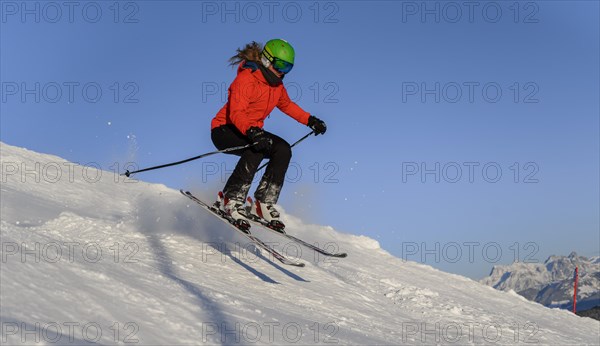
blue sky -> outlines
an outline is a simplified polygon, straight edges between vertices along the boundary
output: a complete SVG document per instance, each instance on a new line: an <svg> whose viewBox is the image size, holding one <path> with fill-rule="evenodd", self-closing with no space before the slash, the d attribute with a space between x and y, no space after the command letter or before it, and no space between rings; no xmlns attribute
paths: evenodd
<svg viewBox="0 0 600 346"><path fill-rule="evenodd" d="M280 202L285 210L314 223L331 225L342 231L374 237L392 254L476 278L486 275L494 264L510 263L514 259L543 261L550 254L568 254L572 249L585 256L600 254L599 121L599 5L596 1L480 2L400 1L248 2L150 1L51 2L1 1L0 59L2 89L0 134L2 142L56 155L81 164L96 163L108 171L131 160L144 167L182 159L215 149L210 140L210 121L221 105L236 71L226 65L235 49L252 40L263 42L280 36L296 47L296 66L284 80L292 97L300 106L328 122L327 135L312 137L297 147ZM224 184L223 175L234 168L235 158L222 155L180 166L141 174L137 178L178 188L186 187L210 197ZM293 142L309 130L276 110L266 122L266 129Z"/></svg>

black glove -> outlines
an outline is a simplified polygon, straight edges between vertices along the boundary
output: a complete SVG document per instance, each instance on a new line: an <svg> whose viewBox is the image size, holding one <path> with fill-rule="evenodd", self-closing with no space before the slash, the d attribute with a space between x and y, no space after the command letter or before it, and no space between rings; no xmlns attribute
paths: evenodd
<svg viewBox="0 0 600 346"><path fill-rule="evenodd" d="M311 115L308 120L308 122L307 126L311 128L314 131L315 135L323 134L326 132L327 128L326 124L321 120L316 117Z"/></svg>
<svg viewBox="0 0 600 346"><path fill-rule="evenodd" d="M254 149L257 151L268 151L272 144L272 140L265 132L265 131L260 128L256 127L251 127L245 132L254 145Z"/></svg>

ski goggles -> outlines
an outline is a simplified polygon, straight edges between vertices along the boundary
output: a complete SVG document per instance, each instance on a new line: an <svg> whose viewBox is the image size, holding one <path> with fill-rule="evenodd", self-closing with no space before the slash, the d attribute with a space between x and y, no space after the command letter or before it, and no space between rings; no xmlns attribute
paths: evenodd
<svg viewBox="0 0 600 346"><path fill-rule="evenodd" d="M293 68L293 64L286 61L273 56L266 50L265 51L264 49L263 54L271 63L271 64L275 70L281 73L285 74L289 73L292 69Z"/></svg>
<svg viewBox="0 0 600 346"><path fill-rule="evenodd" d="M273 57L272 65L275 70L281 73L286 74L292 70L293 66L293 64L275 57Z"/></svg>

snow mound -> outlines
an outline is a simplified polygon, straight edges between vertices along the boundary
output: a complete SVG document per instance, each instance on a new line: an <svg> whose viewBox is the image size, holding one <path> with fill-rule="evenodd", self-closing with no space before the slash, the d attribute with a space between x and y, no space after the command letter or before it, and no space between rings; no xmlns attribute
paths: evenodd
<svg viewBox="0 0 600 346"><path fill-rule="evenodd" d="M284 253L306 263L304 268L287 267L263 254L239 235L176 191L165 186L129 180L114 173L76 165L57 158L1 143L0 231L1 245L0 287L2 343L14 345L49 344L121 344L134 343L142 345L223 344L473 344L491 343L500 344L598 344L599 322L523 300L514 294L498 291L463 277L442 272L428 266L398 259L379 248L379 242L366 237L345 234L328 227L304 224L289 211L282 216L288 224L288 232L327 248L347 252L346 259L325 258L265 230L253 227L253 233Z"/></svg>
<svg viewBox="0 0 600 346"><path fill-rule="evenodd" d="M357 248L367 249L374 250L380 249L380 245L378 241L368 237L364 236L360 235L362 236L349 236L349 239L353 245L354 243Z"/></svg>

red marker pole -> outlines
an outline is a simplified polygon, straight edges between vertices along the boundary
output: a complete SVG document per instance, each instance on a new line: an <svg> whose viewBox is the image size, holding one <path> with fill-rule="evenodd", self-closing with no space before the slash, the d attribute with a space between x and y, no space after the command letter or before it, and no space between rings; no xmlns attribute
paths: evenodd
<svg viewBox="0 0 600 346"><path fill-rule="evenodd" d="M576 313L576 306L577 294L578 276L578 267L575 268L574 279L574 286L573 305L573 313Z"/></svg>

